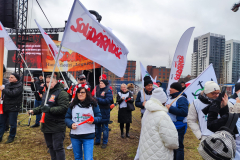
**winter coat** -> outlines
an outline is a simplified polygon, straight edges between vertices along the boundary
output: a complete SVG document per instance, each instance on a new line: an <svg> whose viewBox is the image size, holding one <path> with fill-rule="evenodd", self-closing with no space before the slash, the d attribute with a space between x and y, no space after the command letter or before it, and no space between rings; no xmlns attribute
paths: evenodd
<svg viewBox="0 0 240 160"><path fill-rule="evenodd" d="M101 88L99 92L100 93L95 94L97 95L98 106L99 105L102 117L101 123L108 123L110 119L110 106L113 102L113 98L112 91L110 89L106 92L103 91L107 88L105 87L106 88Z"/></svg>
<svg viewBox="0 0 240 160"><path fill-rule="evenodd" d="M146 102L145 109L146 107L146 111L144 114L142 121L142 126L140 139L139 146L139 159L142 160L152 159L157 160L172 160L173 158L173 149L177 149L179 144L178 143L178 133L175 126L172 121L168 114L167 115L168 109L164 106L162 105L160 101L154 98L151 98L150 100Z"/></svg>
<svg viewBox="0 0 240 160"><path fill-rule="evenodd" d="M37 101L41 101L42 99L39 95L39 93L42 94L44 93L42 91L44 87L44 81L42 80L43 81L38 80L37 82L33 83L31 83L31 90L36 92L34 92L35 98Z"/></svg>
<svg viewBox="0 0 240 160"><path fill-rule="evenodd" d="M122 97L124 97L120 95L129 93L129 96L127 97L125 97L125 99L132 98L127 102L129 103L133 103L134 101L132 93L130 91L124 92L123 93L120 89L120 91L117 95L117 103L119 104L118 119L118 123L132 123L132 111L129 111L126 106L126 108L120 108L120 105L123 101Z"/></svg>
<svg viewBox="0 0 240 160"><path fill-rule="evenodd" d="M65 116L68 109L69 101L68 93L65 91L64 90L63 85L60 85L60 83L58 83L53 87L55 88L50 89L48 99L49 101L49 99L54 92L61 90L61 91L58 96L54 98L54 102L56 102L56 105L51 107L49 113L46 113L45 119L45 123L42 123L41 126L41 131L44 133L53 133L64 132L66 131ZM43 100L41 105L33 110L34 114L36 115L42 113L41 109L44 105L44 100ZM43 96L44 98L45 96L46 92Z"/></svg>
<svg viewBox="0 0 240 160"><path fill-rule="evenodd" d="M222 108L214 106L213 104L212 106L210 106L208 114L207 128L211 131L214 132L219 131L219 129L225 125L227 123L229 110L228 105ZM238 131L236 125L234 129L234 134L238 134ZM220 118L218 118L218 114L220 114Z"/></svg>
<svg viewBox="0 0 240 160"><path fill-rule="evenodd" d="M143 109L146 108L142 105L143 103L141 100L141 91L139 91L137 95L137 97L135 101L135 106L139 108ZM147 92L144 88L145 93L148 95L152 95L152 93L153 89L151 92Z"/></svg>
<svg viewBox="0 0 240 160"><path fill-rule="evenodd" d="M202 92L198 97L198 99L193 101L194 102L190 105L187 118L188 122L188 125L191 129L197 138L197 139L202 140L204 139L202 133L201 134L201 129L204 129L200 127L199 120L199 113L197 113L196 106L195 106L196 101L199 101L206 105L204 106L205 105L201 106L198 106L202 108L202 109L204 108L208 105L211 104L211 100L210 102L206 97L202 95L204 93ZM229 101L228 103L228 107L233 107L233 106ZM205 127L207 128L207 124Z"/></svg>
<svg viewBox="0 0 240 160"><path fill-rule="evenodd" d="M177 129L181 129L181 128L185 127L185 134L187 129L187 124L186 119L188 118L186 118L188 114L188 109L189 103L187 99L187 95L184 93L183 93L180 98L178 98L172 105L169 109L168 115L169 115L175 125ZM179 97L177 96L182 92L175 92L177 93L170 94L170 96L166 103L167 104L172 104L169 102L172 102L175 98Z"/></svg>
<svg viewBox="0 0 240 160"><path fill-rule="evenodd" d="M3 112L8 112L6 111L15 112L19 112L22 105L22 95L23 89L22 82L18 81L14 83L10 83L5 85L5 89L2 90L2 92L4 95L3 108Z"/></svg>
<svg viewBox="0 0 240 160"><path fill-rule="evenodd" d="M94 124L96 124L101 122L102 117L101 113L99 109L99 108L98 104L97 106L93 106L94 119L93 125ZM72 119L72 109L70 108L69 107L65 117L65 122L68 128L72 129L72 124L74 123ZM94 139L95 135L95 133L86 134L82 135L75 135L71 134L71 133L70 131L70 136L71 138L80 139Z"/></svg>

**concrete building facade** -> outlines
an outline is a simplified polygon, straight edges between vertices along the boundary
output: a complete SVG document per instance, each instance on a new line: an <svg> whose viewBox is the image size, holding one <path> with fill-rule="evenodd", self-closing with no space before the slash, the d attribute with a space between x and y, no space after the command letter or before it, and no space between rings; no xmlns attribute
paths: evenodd
<svg viewBox="0 0 240 160"><path fill-rule="evenodd" d="M194 42L193 49L191 67L191 74L193 78L195 78L199 75L212 63L215 71L218 82L220 83L224 81L223 77L224 71L224 62L225 42L225 36L223 35L216 34L210 33L208 33L195 38L194 37Z"/></svg>
<svg viewBox="0 0 240 160"><path fill-rule="evenodd" d="M240 45L240 41L234 40L228 40L230 41L226 41L225 50L224 61L225 59L225 73L224 75L225 83L236 83L238 80L240 76Z"/></svg>

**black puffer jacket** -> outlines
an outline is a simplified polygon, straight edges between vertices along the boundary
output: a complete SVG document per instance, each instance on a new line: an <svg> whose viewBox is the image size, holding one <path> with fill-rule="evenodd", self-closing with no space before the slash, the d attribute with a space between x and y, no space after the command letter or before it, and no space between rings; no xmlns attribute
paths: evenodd
<svg viewBox="0 0 240 160"><path fill-rule="evenodd" d="M45 123L42 123L41 127L41 131L44 133L52 133L65 132L66 128L65 119L66 111L67 113L69 103L68 94L64 89L62 83L58 83L53 87L55 88L50 89L48 99L49 101L50 97L54 97L52 102L55 102L55 105L50 107L50 109L49 113L46 113L45 119ZM34 109L33 108L34 115L42 113L42 110L41 110L44 104L44 97L46 97L46 92L43 96L42 103L40 106ZM56 91L61 91L57 97L55 97L55 95Z"/></svg>
<svg viewBox="0 0 240 160"><path fill-rule="evenodd" d="M35 86L34 83L31 83L31 87L32 91L37 91L33 94L35 95L35 99L38 101L41 101L42 99L39 95L39 93L42 94L44 93L42 91L44 87L44 81L42 80L37 80L39 81L35 82Z"/></svg>
<svg viewBox="0 0 240 160"><path fill-rule="evenodd" d="M3 111L5 112L9 111L13 112L17 112L19 111L22 104L22 95L23 89L22 82L18 81L19 82L6 84L5 89L3 91L4 96L3 107Z"/></svg>
<svg viewBox="0 0 240 160"><path fill-rule="evenodd" d="M215 132L220 130L220 128L226 125L228 118L229 109L228 105L222 108L214 106L215 105L210 105L209 111L208 114L207 127L210 131ZM234 134L238 134L238 131L236 125L233 132ZM218 116L220 113L221 118L218 118Z"/></svg>

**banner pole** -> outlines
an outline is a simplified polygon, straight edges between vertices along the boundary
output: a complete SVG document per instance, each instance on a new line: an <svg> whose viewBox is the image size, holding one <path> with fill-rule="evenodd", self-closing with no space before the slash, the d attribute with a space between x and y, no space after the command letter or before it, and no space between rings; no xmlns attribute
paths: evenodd
<svg viewBox="0 0 240 160"><path fill-rule="evenodd" d="M53 52L52 54L51 49L49 49L51 54L52 55L54 59L57 64L57 66L61 75L63 79L65 84L66 84L66 85L69 90L69 87L60 69L59 62L58 64L55 58L55 56L53 56ZM57 53L60 54L60 52Z"/></svg>
<svg viewBox="0 0 240 160"><path fill-rule="evenodd" d="M102 79L102 73L103 75L102 65L101 67L101 81Z"/></svg>
<svg viewBox="0 0 240 160"><path fill-rule="evenodd" d="M26 62L22 56L19 50L19 55L20 55L28 71L31 77L32 80L33 78L33 77L28 67ZM35 83L33 83L35 90L35 92L37 92L36 88ZM24 72L23 74L23 79L24 77Z"/></svg>
<svg viewBox="0 0 240 160"><path fill-rule="evenodd" d="M95 62L93 62L93 66L94 76L94 90L95 88ZM96 96L96 90L95 92L95 98Z"/></svg>
<svg viewBox="0 0 240 160"><path fill-rule="evenodd" d="M0 76L1 76L0 80L0 84L2 87L3 79L3 68L4 54L4 38L0 38L0 56L1 54L0 59ZM0 106L0 114L3 114L3 106L2 95L2 91L0 91L0 99L1 97L0 103L1 101Z"/></svg>
<svg viewBox="0 0 240 160"><path fill-rule="evenodd" d="M62 46L60 43L60 46L58 54L56 59L56 63L55 64L52 72L50 81L49 86L47 90L46 96L44 104L45 106L47 102L50 89L50 88L52 81L55 69L56 69L58 58L59 60L59 55L61 54L59 54L61 50Z"/></svg>

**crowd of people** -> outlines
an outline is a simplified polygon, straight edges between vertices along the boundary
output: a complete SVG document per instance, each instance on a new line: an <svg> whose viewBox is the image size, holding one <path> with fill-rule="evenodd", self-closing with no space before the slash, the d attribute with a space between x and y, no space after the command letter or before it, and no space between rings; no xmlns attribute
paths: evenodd
<svg viewBox="0 0 240 160"><path fill-rule="evenodd" d="M50 85L51 75L47 75L44 81L43 75L39 75L38 81L32 80L31 88L35 96L35 108L27 113L36 115L36 122L31 127L39 127L41 121L41 130L44 134L44 138L52 160L61 160L65 159L65 150L63 144L65 138L66 126L71 129L70 132L71 145L67 147L73 150L75 159L86 159L93 159L93 155L94 145L101 145L102 150L107 148L109 133L110 112L117 103L118 105L118 120L121 138L129 138L130 125L132 122L132 112L136 107L140 108L142 120L142 123L138 149L134 160L156 159L163 160L184 160L184 136L188 126L200 141L198 151L202 152L202 143L205 139L221 129L227 123L228 119L229 113L240 113L240 99L237 97L240 92L240 83L235 84L235 92L230 99L225 94L220 101L218 106L211 104L219 97L220 91L219 85L212 81L206 82L203 90L195 100L190 104L186 95L183 91L186 86L184 82L180 83L176 82L170 85L170 93L169 97L161 86L161 82L158 81L159 88L153 88L153 82L149 76L144 77L144 87L137 94L135 101L134 100L133 92L134 84L121 84L120 90L116 96L116 103L114 104L113 90L108 81L106 75L99 76L99 85L92 89L83 73L77 77L78 84L66 89L64 82L59 80L59 75L55 74ZM22 83L18 74L12 73L9 78L9 82L4 85L0 86L2 92L3 106L3 114L0 114L0 143L7 127L11 126L8 139L5 143L13 143L17 129L17 121L18 113L21 107L22 93ZM240 128L236 125L232 134L236 137L236 141L237 147L235 159L240 159L240 139L239 132ZM50 90L47 98L46 92L49 87ZM202 111L207 109L207 114Z"/></svg>

